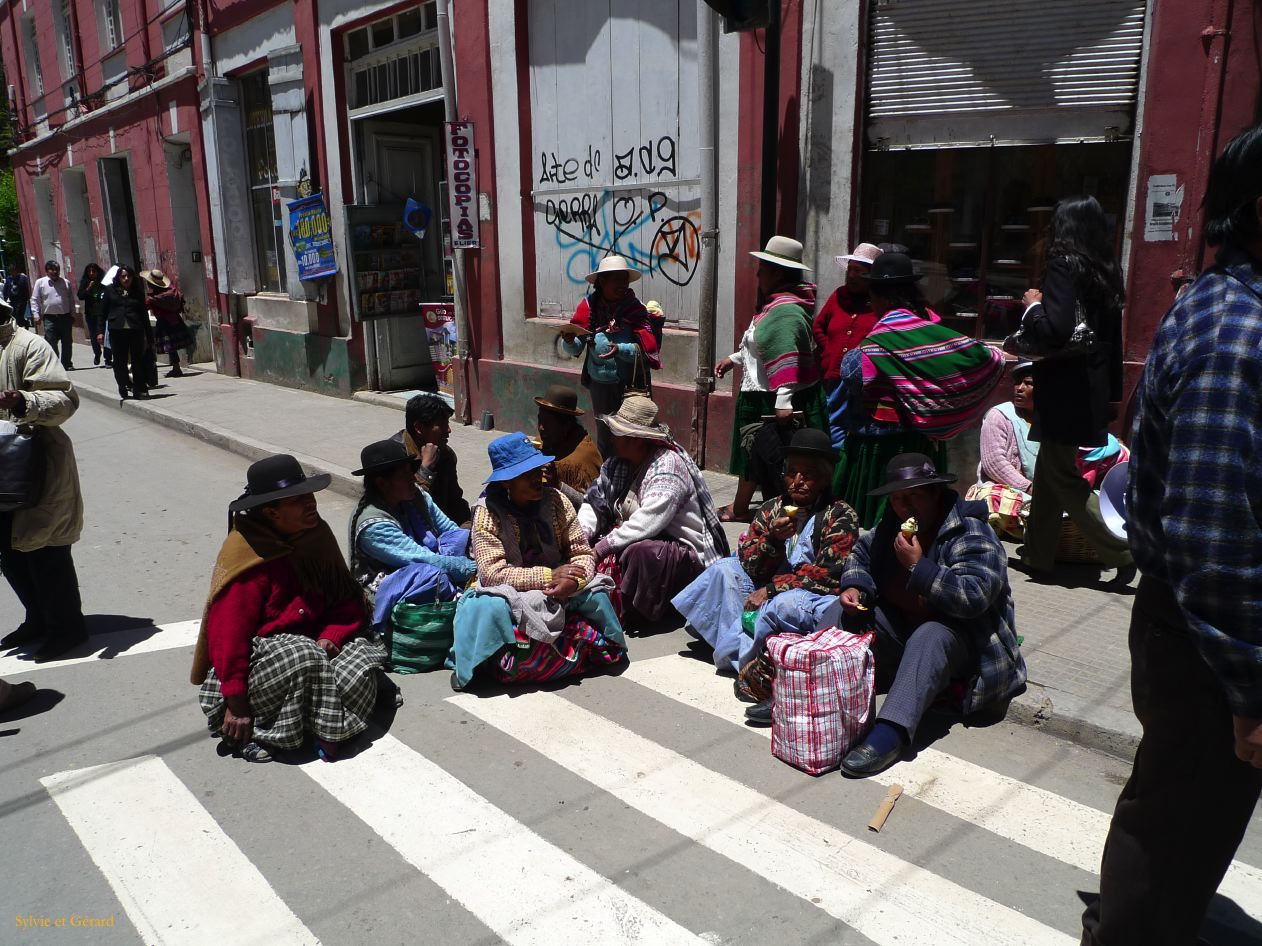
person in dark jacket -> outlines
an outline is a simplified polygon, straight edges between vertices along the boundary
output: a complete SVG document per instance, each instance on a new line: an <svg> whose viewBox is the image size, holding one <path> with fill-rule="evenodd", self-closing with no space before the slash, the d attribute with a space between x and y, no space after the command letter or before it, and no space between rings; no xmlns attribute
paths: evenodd
<svg viewBox="0 0 1262 946"><path fill-rule="evenodd" d="M394 435L392 439L403 444L409 455L420 459L421 463L416 472L416 480L421 489L427 492L444 515L460 526L467 528L471 520L471 510L458 481L456 453L448 444L450 436L450 418L454 412L442 397L429 391L411 397L405 408L405 428Z"/></svg>
<svg viewBox="0 0 1262 946"><path fill-rule="evenodd" d="M842 772L854 778L875 775L895 763L914 737L923 712L955 681L963 684L961 708L966 715L993 705L1003 706L1023 689L1028 675L1016 636L1013 598L1007 575L1006 553L987 521L986 504L966 502L946 487L956 476L940 473L925 454L909 453L896 456L887 464L884 484L871 492L889 497L887 509L875 528L862 536L850 554L839 582L846 627L875 630L874 653L878 688L888 684L888 692L871 733L842 759Z"/></svg>
<svg viewBox="0 0 1262 946"><path fill-rule="evenodd" d="M134 397L141 398L148 396L145 365L150 333L148 313L143 285L135 270L129 267L120 267L113 282L106 288L104 314L109 330L114 358L114 374L121 399L127 397L129 389Z"/></svg>
<svg viewBox="0 0 1262 946"><path fill-rule="evenodd" d="M1034 367L1034 417L1030 439L1040 443L1033 492L1039 499L1031 508L1021 560L1029 571L1044 573L1052 570L1065 513L1094 547L1103 566L1123 570L1133 566L1126 540L1115 537L1104 523L1096 497L1075 466L1079 447L1100 447L1107 442L1107 428L1122 397L1121 309L1125 296L1121 272L1114 258L1105 212L1093 196L1065 198L1056 207L1050 228L1048 261L1042 289L1026 291L1023 330L1049 351L1065 345L1074 329L1080 307L1095 335L1096 347L1088 354L1038 360Z"/></svg>
<svg viewBox="0 0 1262 946"><path fill-rule="evenodd" d="M30 316L29 307L31 296L31 282L19 263L11 263L8 268L8 274L3 287L3 296L13 310L13 318L20 327L30 327Z"/></svg>
<svg viewBox="0 0 1262 946"><path fill-rule="evenodd" d="M105 273L97 263L89 263L83 270L77 292L77 296L83 303L83 310L87 332L94 354L94 365L101 365L103 353L106 367L112 367L112 352L108 349L103 349L103 335L105 328L105 288L101 283Z"/></svg>
<svg viewBox="0 0 1262 946"><path fill-rule="evenodd" d="M183 377L179 353L182 348L191 351L196 341L182 316L185 310L185 299L182 293L162 271L156 268L144 271L140 275L148 290L147 303L156 323L156 350L168 354L170 361L170 369L164 376L168 378Z"/></svg>

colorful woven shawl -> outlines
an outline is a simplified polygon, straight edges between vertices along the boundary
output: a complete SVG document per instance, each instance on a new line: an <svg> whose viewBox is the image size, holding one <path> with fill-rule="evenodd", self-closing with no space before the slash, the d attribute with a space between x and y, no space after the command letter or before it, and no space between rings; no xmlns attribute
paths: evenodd
<svg viewBox="0 0 1262 946"><path fill-rule="evenodd" d="M806 386L819 380L820 375L812 324L815 301L815 285L804 283L772 294L755 320L754 341L766 373L768 389L773 391L788 385Z"/></svg>
<svg viewBox="0 0 1262 946"><path fill-rule="evenodd" d="M863 381L866 405L876 421L900 422L934 439L949 439L971 425L985 410L988 397L1001 378L1005 367L1003 353L943 326L925 320L905 309L889 313L876 324L860 349L863 356Z"/></svg>

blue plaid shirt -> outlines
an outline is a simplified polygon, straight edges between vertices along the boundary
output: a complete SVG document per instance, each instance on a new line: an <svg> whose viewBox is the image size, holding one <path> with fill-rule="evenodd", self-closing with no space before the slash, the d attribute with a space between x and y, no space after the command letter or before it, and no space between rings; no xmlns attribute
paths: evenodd
<svg viewBox="0 0 1262 946"><path fill-rule="evenodd" d="M1159 328L1139 386L1128 496L1130 546L1140 571L1171 586L1200 653L1220 682L1234 715L1262 718L1262 265L1236 249L1224 249L1216 265L1204 272L1167 313Z"/></svg>

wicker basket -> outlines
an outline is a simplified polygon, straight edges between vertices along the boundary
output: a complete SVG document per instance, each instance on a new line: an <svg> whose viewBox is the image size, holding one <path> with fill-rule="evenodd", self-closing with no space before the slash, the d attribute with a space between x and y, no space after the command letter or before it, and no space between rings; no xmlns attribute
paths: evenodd
<svg viewBox="0 0 1262 946"><path fill-rule="evenodd" d="M1056 555L1056 560L1060 562L1098 565L1102 563L1095 549L1071 518L1065 517L1062 521L1061 533Z"/></svg>

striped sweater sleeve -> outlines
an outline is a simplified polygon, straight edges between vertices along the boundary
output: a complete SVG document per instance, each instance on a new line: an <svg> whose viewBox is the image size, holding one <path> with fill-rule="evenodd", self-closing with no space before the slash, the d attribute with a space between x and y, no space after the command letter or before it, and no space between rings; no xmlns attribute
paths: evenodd
<svg viewBox="0 0 1262 946"><path fill-rule="evenodd" d="M495 517L482 505L474 509L472 534L472 541L479 582L486 587L508 584L520 591L542 590L552 583L552 569L540 566L532 567L513 566L508 563L503 543L498 533Z"/></svg>

